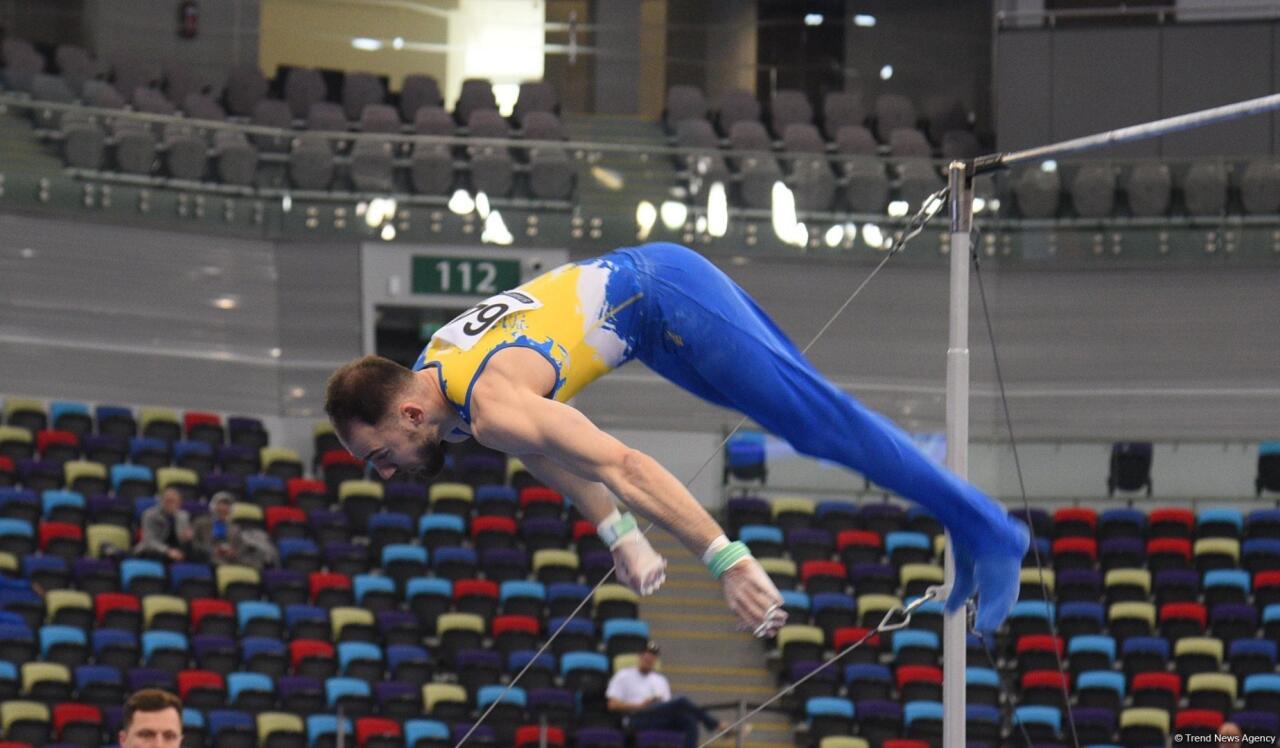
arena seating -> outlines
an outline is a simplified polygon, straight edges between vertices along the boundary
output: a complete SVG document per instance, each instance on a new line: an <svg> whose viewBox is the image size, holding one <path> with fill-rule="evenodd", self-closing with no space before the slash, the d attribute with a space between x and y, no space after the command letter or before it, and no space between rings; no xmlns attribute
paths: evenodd
<svg viewBox="0 0 1280 748"><path fill-rule="evenodd" d="M314 458L272 444L260 420L212 413L8 399L0 432L0 726L4 741L98 745L116 734L123 697L143 685L167 688L184 697L188 745L317 745L333 739L339 708L356 745L448 746L499 694L498 684L530 662L543 637L581 600L612 562L590 526L557 493L536 485L518 463L482 450L453 452L441 477L430 486L380 481L340 447L326 423L316 427ZM603 705L603 689L616 662L641 649L648 635L634 592L606 583L587 610L511 691L478 732L478 745L537 744L538 723L547 723L550 742L621 746L622 733ZM267 529L281 553L278 569L130 558L140 515L166 486L180 487L192 515L206 512L210 493L227 489L238 497L232 517Z"/></svg>
<svg viewBox="0 0 1280 748"><path fill-rule="evenodd" d="M1276 734L1280 689L1276 652L1280 641L1280 509L1185 509L1173 507L1150 510L1069 507L1013 514L1033 528L1045 569L1038 570L1032 552L1024 562L1020 599L989 651L971 634L966 675L969 709L967 726L970 744L999 745L1004 738L1018 742L1024 727L1034 743L1073 743L1061 690L1064 677L1070 689L1078 739L1081 744L1154 744L1178 734L1212 734L1227 718L1262 734ZM783 684L802 678L830 656L862 638L890 608L909 601L942 580L943 535L935 520L920 510L891 504L738 497L727 502L725 521L731 532L749 545L782 588L790 620L774 644ZM904 630L878 635L793 693L789 707L815 746L839 746L853 732L872 746L896 738L923 740L937 746L941 732L941 602L924 603ZM1050 618L1057 624L1058 639L1051 635ZM1059 654L1068 670L1058 674Z"/></svg>

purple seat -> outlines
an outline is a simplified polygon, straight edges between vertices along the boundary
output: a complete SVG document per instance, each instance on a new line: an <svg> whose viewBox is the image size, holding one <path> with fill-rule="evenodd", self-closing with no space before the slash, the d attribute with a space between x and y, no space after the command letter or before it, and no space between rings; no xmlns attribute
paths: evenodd
<svg viewBox="0 0 1280 748"><path fill-rule="evenodd" d="M634 744L636 748L682 748L685 744L685 738L684 733L674 731L656 730L645 730L636 734Z"/></svg>
<svg viewBox="0 0 1280 748"><path fill-rule="evenodd" d="M84 589L87 582L92 579L104 579L113 578L118 580L118 572L116 566L110 560L93 558L81 558L76 560L73 569L73 574L80 589Z"/></svg>
<svg viewBox="0 0 1280 748"><path fill-rule="evenodd" d="M374 684L374 693L381 712L385 715L402 717L417 716L421 711L421 686L401 681L382 681Z"/></svg>
<svg viewBox="0 0 1280 748"><path fill-rule="evenodd" d="M217 450L217 461L224 473L247 475L259 472L260 468L259 451L253 447L236 444L220 445Z"/></svg>
<svg viewBox="0 0 1280 748"><path fill-rule="evenodd" d="M501 656L498 652L487 650L469 649L459 651L455 659L455 663L458 670L474 669L501 670Z"/></svg>
<svg viewBox="0 0 1280 748"><path fill-rule="evenodd" d="M566 545L569 529L567 523L558 518L543 517L523 520L520 524L519 528L521 536L525 541L531 552L543 548L562 548Z"/></svg>
<svg viewBox="0 0 1280 748"><path fill-rule="evenodd" d="M1145 545L1140 538L1117 537L1103 540L1099 547L1099 554L1104 569L1119 568L1133 568L1140 565L1145 557Z"/></svg>
<svg viewBox="0 0 1280 748"><path fill-rule="evenodd" d="M90 498L86 501L90 523L107 522L113 517L126 522L131 518L133 511L132 501L125 498L103 495L98 495Z"/></svg>
<svg viewBox="0 0 1280 748"><path fill-rule="evenodd" d="M577 701L574 693L566 689L558 688L538 688L528 691L527 698L527 704L530 710L548 707L567 707L572 709ZM551 659L545 656L539 660Z"/></svg>
<svg viewBox="0 0 1280 748"><path fill-rule="evenodd" d="M798 564L811 560L826 560L834 553L834 541L830 531L823 529L797 528L786 532L786 542L788 550L793 560Z"/></svg>
<svg viewBox="0 0 1280 748"><path fill-rule="evenodd" d="M902 507L893 504L883 503L870 503L861 505L859 512L861 525L867 529L884 535L890 532L901 530L905 525L905 512Z"/></svg>
<svg viewBox="0 0 1280 748"><path fill-rule="evenodd" d="M480 558L480 565L485 571L487 578L499 582L515 579L523 579L529 574L530 560L528 552L521 548L491 548L482 552Z"/></svg>
<svg viewBox="0 0 1280 748"><path fill-rule="evenodd" d="M313 529L319 529L327 527L345 527L347 523L345 514L341 512L326 510L313 510L308 515L309 521Z"/></svg>
<svg viewBox="0 0 1280 748"><path fill-rule="evenodd" d="M204 496L211 497L218 491L229 491L236 495L238 500L243 500L246 494L245 479L242 475L222 473L207 473L201 480L201 491Z"/></svg>
<svg viewBox="0 0 1280 748"><path fill-rule="evenodd" d="M1223 603L1213 607L1210 612L1210 628L1216 636L1225 642L1229 642L1242 638L1249 638L1255 635L1258 624L1257 608L1245 603Z"/></svg>
<svg viewBox="0 0 1280 748"><path fill-rule="evenodd" d="M467 741L479 744L495 744L496 740L496 734L491 726L481 725L473 731ZM452 727L452 737L455 744L459 744L463 737L472 728L472 723L455 723Z"/></svg>
<svg viewBox="0 0 1280 748"><path fill-rule="evenodd" d="M506 471L506 458L498 455L480 454L464 456L459 462L458 469L461 480L474 486L484 484L501 483L505 481Z"/></svg>
<svg viewBox="0 0 1280 748"><path fill-rule="evenodd" d="M726 516L735 536L739 526L747 524L772 524L772 514L769 503L762 499L751 497L739 497L729 499L726 504Z"/></svg>
<svg viewBox="0 0 1280 748"><path fill-rule="evenodd" d="M127 672L127 679L130 691L135 691L146 688L158 688L176 692L176 679L173 673L165 670L154 668L133 668Z"/></svg>
<svg viewBox="0 0 1280 748"><path fill-rule="evenodd" d="M123 727L123 707L115 705L100 707L103 715L103 724L108 735L116 735Z"/></svg>
<svg viewBox="0 0 1280 748"><path fill-rule="evenodd" d="M597 582L613 568L614 563L611 553L607 551L597 550L582 554L580 562L582 571L588 583L593 584Z"/></svg>
<svg viewBox="0 0 1280 748"><path fill-rule="evenodd" d="M1091 569L1064 569L1056 577L1055 588L1059 601L1095 600L1101 597L1102 587L1102 577L1099 571ZM1073 590L1069 596L1064 592L1069 588Z"/></svg>
<svg viewBox="0 0 1280 748"><path fill-rule="evenodd" d="M404 644L415 643L421 639L421 633L416 615L408 611L398 610L387 610L376 613L377 626L384 643L391 644L399 643Z"/></svg>
<svg viewBox="0 0 1280 748"><path fill-rule="evenodd" d="M892 565L879 563L859 563L849 569L849 577L854 587L855 593L859 595L869 592L882 592L890 595L897 586L898 574Z"/></svg>
<svg viewBox="0 0 1280 748"><path fill-rule="evenodd" d="M1117 715L1113 710L1103 707L1077 707L1072 711L1081 744L1109 743L1116 730L1117 724Z"/></svg>
<svg viewBox="0 0 1280 748"><path fill-rule="evenodd" d="M855 702L855 713L859 722L862 726L863 736L876 735L891 737L896 736L901 727L902 717L902 705L892 701L875 699Z"/></svg>
<svg viewBox="0 0 1280 748"><path fill-rule="evenodd" d="M591 728L583 728L576 731L575 736L575 745L579 748L623 748L625 739L622 733L612 728L595 727Z"/></svg>
<svg viewBox="0 0 1280 748"><path fill-rule="evenodd" d="M1232 714L1230 720L1239 726L1244 735L1277 735L1280 731L1280 716L1260 711L1240 711Z"/></svg>
<svg viewBox="0 0 1280 748"><path fill-rule="evenodd" d="M1033 508L1029 510L1023 509L1010 510L1009 516L1019 520L1033 529L1036 536L1045 537L1052 537L1052 518L1048 511L1040 508Z"/></svg>
<svg viewBox="0 0 1280 748"><path fill-rule="evenodd" d="M209 509L207 503L199 500L184 501L182 507L188 514L190 519L194 520L196 518L203 515L208 514Z"/></svg>
<svg viewBox="0 0 1280 748"><path fill-rule="evenodd" d="M808 675L822 666L821 662L814 660L806 660L792 663L788 669L788 682L795 682ZM820 671L809 680L829 681L833 684L837 682L838 668L829 667Z"/></svg>
<svg viewBox="0 0 1280 748"><path fill-rule="evenodd" d="M1165 569L1156 572L1154 576L1153 591L1158 601L1162 604L1169 602L1194 602L1198 600L1200 589L1200 576L1196 571L1189 569Z"/></svg>
<svg viewBox="0 0 1280 748"><path fill-rule="evenodd" d="M95 455L99 456L104 453L117 452L121 461L127 453L127 444L123 439L115 435L103 434L89 434L81 438L81 450L86 455Z"/></svg>

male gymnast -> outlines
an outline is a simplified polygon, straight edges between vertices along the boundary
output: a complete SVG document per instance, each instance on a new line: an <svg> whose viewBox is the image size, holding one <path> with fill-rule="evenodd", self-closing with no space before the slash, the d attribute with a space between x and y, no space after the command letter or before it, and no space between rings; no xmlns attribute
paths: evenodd
<svg viewBox="0 0 1280 748"><path fill-rule="evenodd" d="M571 499L611 549L620 582L641 594L651 594L664 582L666 561L647 542L631 512L620 513L612 497L673 534L710 568L740 626L760 637L772 636L787 621L779 591L743 543L732 541L675 476L648 456L605 433L566 402L598 377L634 359L704 400L742 412L807 455L840 463L928 509L949 530L957 574L947 605L953 610L979 591L978 629L993 632L1009 612L1018 594L1020 563L1028 544L1028 532L991 499L926 457L900 429L824 379L739 285L698 254L679 245L659 243L618 250L596 258L566 264L470 308L435 333L411 369L371 355L341 366L328 381L325 408L343 444L387 478L400 471L430 477L444 466L443 442L470 439L519 458L533 476Z"/></svg>

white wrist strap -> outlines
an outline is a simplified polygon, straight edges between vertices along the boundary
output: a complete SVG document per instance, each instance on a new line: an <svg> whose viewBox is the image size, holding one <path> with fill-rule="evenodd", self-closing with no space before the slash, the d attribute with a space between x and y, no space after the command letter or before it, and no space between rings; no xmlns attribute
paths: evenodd
<svg viewBox="0 0 1280 748"><path fill-rule="evenodd" d="M623 515L616 509L607 517L597 525L597 534L601 539L611 550L615 548L621 539L633 532L638 531L637 524L633 515L629 513Z"/></svg>
<svg viewBox="0 0 1280 748"><path fill-rule="evenodd" d="M721 534L710 543L702 555L702 560L704 564L710 566L717 553L729 545L730 542L725 534Z"/></svg>

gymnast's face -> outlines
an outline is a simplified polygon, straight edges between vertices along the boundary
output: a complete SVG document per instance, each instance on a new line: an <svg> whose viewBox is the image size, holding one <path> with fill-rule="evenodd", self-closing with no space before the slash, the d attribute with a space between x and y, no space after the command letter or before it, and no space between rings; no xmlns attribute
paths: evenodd
<svg viewBox="0 0 1280 748"><path fill-rule="evenodd" d="M407 476L414 480L420 481L436 476L443 469L445 453L437 429L427 423L424 409L411 402L405 402L395 411L387 415L375 426L355 420L338 434L351 453L373 464L374 468L383 479L389 479L394 475Z"/></svg>

